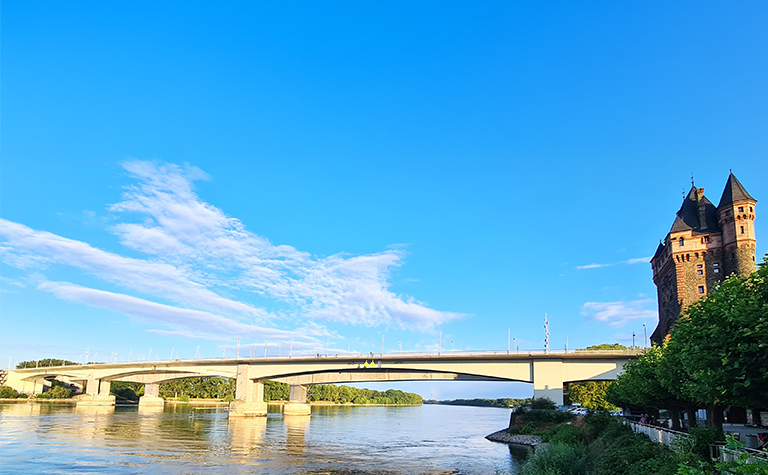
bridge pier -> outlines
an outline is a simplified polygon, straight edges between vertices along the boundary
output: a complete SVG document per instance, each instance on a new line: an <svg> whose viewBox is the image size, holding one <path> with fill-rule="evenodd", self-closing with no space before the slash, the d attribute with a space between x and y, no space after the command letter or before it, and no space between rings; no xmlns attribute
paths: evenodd
<svg viewBox="0 0 768 475"><path fill-rule="evenodd" d="M86 394L80 396L77 402L77 406L114 406L116 399L114 395L110 395L110 389L111 383L107 380L97 379L92 372L88 379L86 390Z"/></svg>
<svg viewBox="0 0 768 475"><path fill-rule="evenodd" d="M250 365L238 365L237 370L236 389L235 396L236 400L230 404L230 417L266 417L267 413L267 404L264 400L264 385L262 380L257 380L250 378Z"/></svg>
<svg viewBox="0 0 768 475"><path fill-rule="evenodd" d="M563 404L563 364L562 360L556 359L549 359L545 360L534 360L532 367L532 379L534 387L534 398L541 398L546 397L555 402L558 406Z"/></svg>
<svg viewBox="0 0 768 475"><path fill-rule="evenodd" d="M289 385L289 401L283 406L283 415L302 415L306 416L311 414L311 406L307 402L307 387L302 385Z"/></svg>
<svg viewBox="0 0 768 475"><path fill-rule="evenodd" d="M164 407L164 399L159 396L159 383L145 383L144 388L144 395L139 398L139 408L158 407Z"/></svg>

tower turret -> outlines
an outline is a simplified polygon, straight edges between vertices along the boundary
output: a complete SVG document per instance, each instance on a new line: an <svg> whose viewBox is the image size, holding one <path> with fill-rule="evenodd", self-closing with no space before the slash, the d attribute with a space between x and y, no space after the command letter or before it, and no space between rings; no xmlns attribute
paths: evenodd
<svg viewBox="0 0 768 475"><path fill-rule="evenodd" d="M755 253L756 241L754 226L756 200L750 195L736 177L731 172L717 210L717 217L719 225L722 230L724 270L726 276L734 273L740 275L748 275L756 269Z"/></svg>

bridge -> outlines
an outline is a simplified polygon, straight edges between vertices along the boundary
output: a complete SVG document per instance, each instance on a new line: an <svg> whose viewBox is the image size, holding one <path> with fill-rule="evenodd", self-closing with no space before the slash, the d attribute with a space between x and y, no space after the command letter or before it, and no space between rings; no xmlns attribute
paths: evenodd
<svg viewBox="0 0 768 475"><path fill-rule="evenodd" d="M534 397L547 397L559 404L563 404L563 385L571 382L615 380L625 364L643 350L577 350L554 352L539 351L426 354L339 355L334 356L258 358L232 358L104 363L20 369L8 372L8 385L17 386L32 382L34 387L58 379L85 386L85 394L79 397L77 405L115 405L115 397L109 393L112 380L145 384L145 394L140 398L139 407L163 406L163 400L159 395L159 383L184 378L217 376L236 379L236 390L230 416L265 416L268 408L264 399L264 381L269 380L288 383L290 397L284 408L284 414L310 414L310 407L307 403L307 386L313 384L402 381L456 380L461 381L512 381L533 383Z"/></svg>

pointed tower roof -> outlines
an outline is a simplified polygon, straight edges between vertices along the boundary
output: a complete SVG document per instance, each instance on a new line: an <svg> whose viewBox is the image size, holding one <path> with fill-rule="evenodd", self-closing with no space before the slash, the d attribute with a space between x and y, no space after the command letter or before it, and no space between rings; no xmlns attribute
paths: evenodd
<svg viewBox="0 0 768 475"><path fill-rule="evenodd" d="M732 172L730 174L720 201L718 208L731 203L744 200L756 201L746 190Z"/></svg>
<svg viewBox="0 0 768 475"><path fill-rule="evenodd" d="M704 196L699 196L699 190L693 184L691 189L678 212L670 232L678 232L690 230L698 231L705 230L712 232L718 229L715 206ZM700 211L700 207L703 207L703 217ZM703 224L702 219L705 221Z"/></svg>

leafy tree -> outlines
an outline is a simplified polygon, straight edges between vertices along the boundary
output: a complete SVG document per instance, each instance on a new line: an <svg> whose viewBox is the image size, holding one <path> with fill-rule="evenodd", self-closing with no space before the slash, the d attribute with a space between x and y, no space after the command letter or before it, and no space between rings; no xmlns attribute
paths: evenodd
<svg viewBox="0 0 768 475"><path fill-rule="evenodd" d="M686 377L678 391L683 397L712 406L733 405L744 407L768 407L768 367L765 363L765 356L768 352L768 266L764 261L755 273L747 277L732 276L702 300L690 306L672 330L667 350L671 358L677 358ZM721 423L719 416L714 422Z"/></svg>
<svg viewBox="0 0 768 475"><path fill-rule="evenodd" d="M52 387L49 391L36 395L36 398L45 399L66 399L71 397L71 390L62 386L57 385Z"/></svg>
<svg viewBox="0 0 768 475"><path fill-rule="evenodd" d="M602 344L590 346L586 347L587 350L625 350L629 348L618 343L613 344Z"/></svg>
<svg viewBox="0 0 768 475"><path fill-rule="evenodd" d="M587 381L568 384L568 393L570 400L574 403L578 403L587 409L600 410L617 410L616 406L608 402L605 398L606 390L612 382L606 381Z"/></svg>
<svg viewBox="0 0 768 475"><path fill-rule="evenodd" d="M1 387L0 385L0 398L9 399L13 399L18 398L19 394L16 390L9 386L2 385Z"/></svg>
<svg viewBox="0 0 768 475"><path fill-rule="evenodd" d="M556 403L546 396L541 398L533 398L531 401L531 408L534 409L553 410L557 407Z"/></svg>
<svg viewBox="0 0 768 475"><path fill-rule="evenodd" d="M113 381L110 386L110 393L116 396L117 400L137 401L140 397L144 395L144 384L140 383Z"/></svg>
<svg viewBox="0 0 768 475"><path fill-rule="evenodd" d="M287 401L289 398L289 387L287 384L273 381L266 380L264 384L264 397L265 401Z"/></svg>
<svg viewBox="0 0 768 475"><path fill-rule="evenodd" d="M43 359L27 361L23 361L16 364L16 369L32 368L39 367L59 366L68 365L74 365L79 364L68 360L66 360L52 358L46 358L48 359Z"/></svg>

